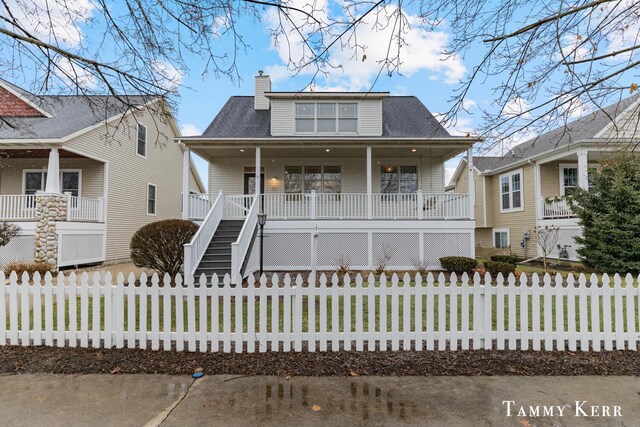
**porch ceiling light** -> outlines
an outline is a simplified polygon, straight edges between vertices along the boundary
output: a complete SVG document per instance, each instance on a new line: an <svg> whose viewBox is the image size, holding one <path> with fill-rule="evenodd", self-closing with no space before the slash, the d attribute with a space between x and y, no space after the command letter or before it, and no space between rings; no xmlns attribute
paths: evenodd
<svg viewBox="0 0 640 427"><path fill-rule="evenodd" d="M238 150L241 152L242 152L246 151L243 149Z"/></svg>
<svg viewBox="0 0 640 427"><path fill-rule="evenodd" d="M325 152L330 152L330 149L325 149Z"/></svg>
<svg viewBox="0 0 640 427"><path fill-rule="evenodd" d="M416 148L412 148L411 150L412 152L416 152L418 150Z"/></svg>

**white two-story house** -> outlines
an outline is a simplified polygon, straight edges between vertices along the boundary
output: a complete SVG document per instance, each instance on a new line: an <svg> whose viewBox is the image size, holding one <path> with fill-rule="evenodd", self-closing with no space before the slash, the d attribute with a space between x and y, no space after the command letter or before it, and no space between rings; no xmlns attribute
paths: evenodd
<svg viewBox="0 0 640 427"><path fill-rule="evenodd" d="M188 161L191 150L209 161L209 194L185 195L185 217L200 221L202 226L193 241L185 247L185 273L190 274L230 273L236 282L259 267L258 213L266 214L263 245L264 270L333 270L340 266L356 269L412 269L418 267L439 268L439 257L451 255L474 256L473 194L444 194L444 161L469 150L475 141L470 138L450 135L418 98L411 96L392 96L387 92L272 92L270 77L261 73L255 78L255 95L231 97L201 136L179 138L186 147L184 162Z"/></svg>

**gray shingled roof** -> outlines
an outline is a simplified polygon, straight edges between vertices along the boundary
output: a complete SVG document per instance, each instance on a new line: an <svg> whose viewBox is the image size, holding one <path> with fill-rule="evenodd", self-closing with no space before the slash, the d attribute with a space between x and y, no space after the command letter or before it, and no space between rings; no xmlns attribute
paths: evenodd
<svg viewBox="0 0 640 427"><path fill-rule="evenodd" d="M411 96L391 96L382 99L383 129L383 134L380 138L446 138L451 136L422 103L418 98ZM254 96L232 96L227 102L201 136L205 138L271 138L270 131L270 110L254 110Z"/></svg>
<svg viewBox="0 0 640 427"><path fill-rule="evenodd" d="M53 96L47 95L39 96L33 95L11 84L12 89L19 89L21 94L31 99L38 99L43 109L53 116L51 117L21 117L11 118L5 117L0 123L0 140L5 139L54 139L61 138L99 123L116 115L126 112L129 107L123 102L111 96ZM142 105L148 102L153 98L141 96L123 96L132 105ZM3 121L11 123L12 127Z"/></svg>
<svg viewBox="0 0 640 427"><path fill-rule="evenodd" d="M474 164L480 171L484 172L501 168L525 159L531 158L551 150L558 150L571 144L585 140L592 139L614 119L638 100L638 96L632 96L606 107L601 111L589 114L565 125L540 135L516 146L502 157L474 157Z"/></svg>

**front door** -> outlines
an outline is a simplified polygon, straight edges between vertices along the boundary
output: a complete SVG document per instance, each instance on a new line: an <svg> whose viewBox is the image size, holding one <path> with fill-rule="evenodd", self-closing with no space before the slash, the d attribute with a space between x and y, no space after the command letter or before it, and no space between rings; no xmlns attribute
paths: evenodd
<svg viewBox="0 0 640 427"><path fill-rule="evenodd" d="M255 173L244 173L244 195L251 195L255 194L256 187L255 183L256 179ZM264 172L261 175L260 185L261 189L260 193L264 195Z"/></svg>

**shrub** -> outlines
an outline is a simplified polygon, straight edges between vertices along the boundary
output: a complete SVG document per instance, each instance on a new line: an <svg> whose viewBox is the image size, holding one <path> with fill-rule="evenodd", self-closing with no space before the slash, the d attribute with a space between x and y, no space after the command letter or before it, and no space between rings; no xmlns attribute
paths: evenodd
<svg viewBox="0 0 640 427"><path fill-rule="evenodd" d="M153 269L160 274L168 273L173 278L178 274L183 263L184 259L183 245L189 242L198 229L198 225L188 220L176 219L171 219L154 222L141 227L133 236L130 244L132 260L135 266Z"/></svg>
<svg viewBox="0 0 640 427"><path fill-rule="evenodd" d="M466 257L458 256L450 256L446 257L439 258L441 265L445 270L456 273L461 274L465 272L472 274L477 266L477 262L475 259Z"/></svg>
<svg viewBox="0 0 640 427"><path fill-rule="evenodd" d="M3 221L0 224L0 247L4 247L9 243L12 238L18 236L21 230L19 226Z"/></svg>
<svg viewBox="0 0 640 427"><path fill-rule="evenodd" d="M47 272L55 272L55 267L51 264L44 262L21 262L15 261L9 263L5 265L4 269L5 275L9 275L13 270L17 273L19 277L26 271L31 277L36 271L43 275Z"/></svg>
<svg viewBox="0 0 640 427"><path fill-rule="evenodd" d="M496 261L488 261L484 263L486 271L490 273L492 277L496 277L500 272L505 277L509 275L510 273L514 273L516 268L514 264Z"/></svg>
<svg viewBox="0 0 640 427"><path fill-rule="evenodd" d="M518 261L519 263L519 259L517 256L513 255L506 255L502 254L504 255L494 255L490 257L491 261L492 261L511 264L515 265Z"/></svg>

